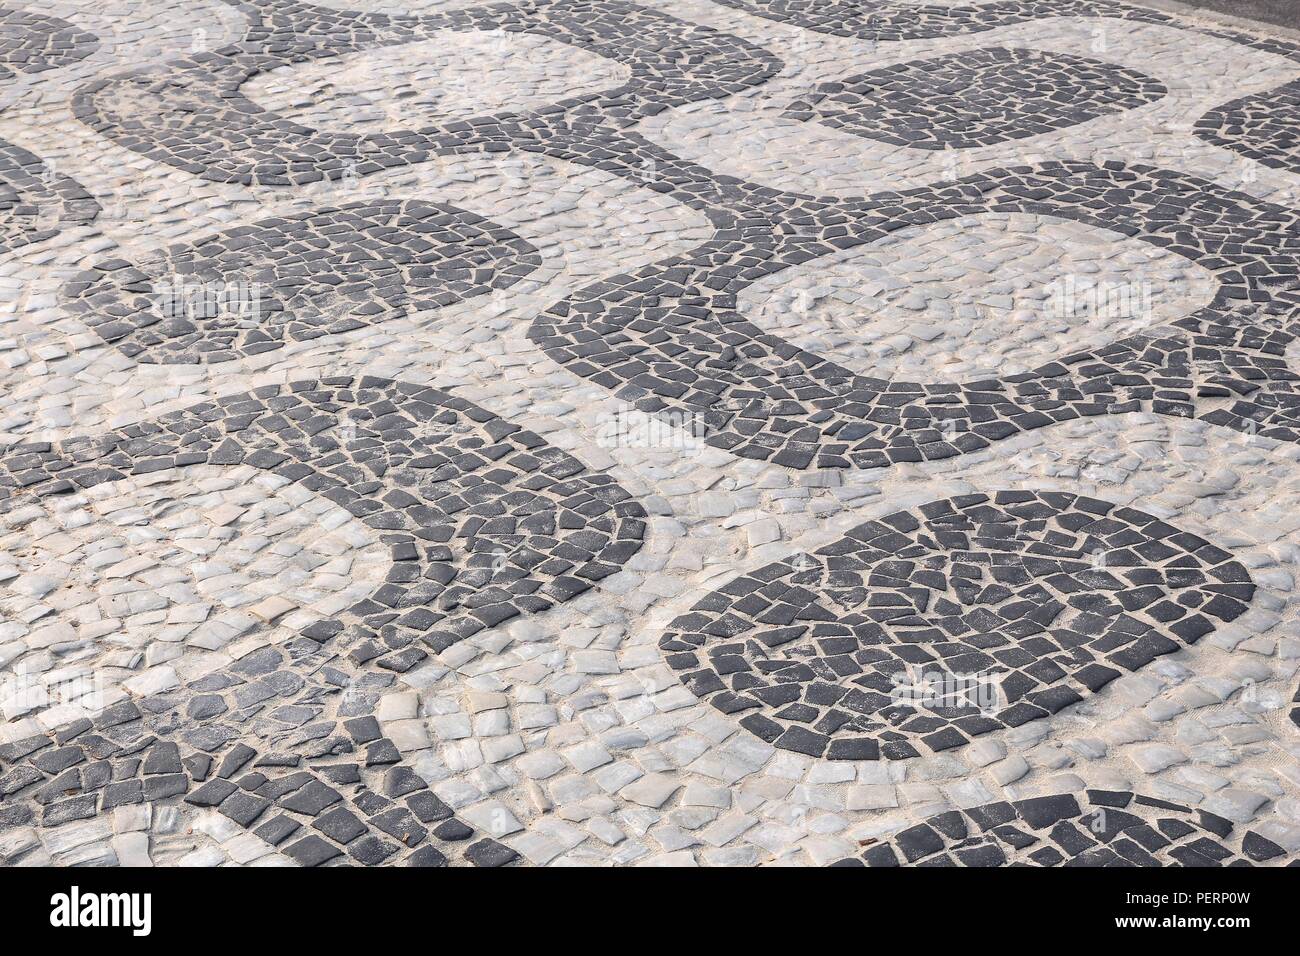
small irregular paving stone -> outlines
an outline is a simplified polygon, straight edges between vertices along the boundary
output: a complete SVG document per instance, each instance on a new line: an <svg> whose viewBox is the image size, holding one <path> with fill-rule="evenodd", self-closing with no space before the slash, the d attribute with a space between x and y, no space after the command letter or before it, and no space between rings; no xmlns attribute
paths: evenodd
<svg viewBox="0 0 1300 956"><path fill-rule="evenodd" d="M914 61L820 85L785 110L787 118L811 120L864 137L911 148L931 149L974 148L1032 136L1084 122L1106 113L1136 108L1160 99L1167 91L1161 83L1134 71L1084 58L1020 48L991 47L927 60Z"/></svg>
<svg viewBox="0 0 1300 956"><path fill-rule="evenodd" d="M242 226L194 244L178 245L133 266L111 259L75 277L63 290L68 308L126 354L144 362L184 363L228 361L283 348L286 344L349 331L412 312L434 309L512 285L541 264L535 249L509 231L456 207L416 201L351 204Z"/></svg>
<svg viewBox="0 0 1300 956"><path fill-rule="evenodd" d="M11 8L0 8L0 82L11 80L18 74L37 74L86 58L99 47L99 40L95 35L80 29L59 18Z"/></svg>
<svg viewBox="0 0 1300 956"><path fill-rule="evenodd" d="M314 835L310 835L285 848L284 852L290 857L303 866L311 867L318 866L340 855L342 851L330 843Z"/></svg>
<svg viewBox="0 0 1300 956"><path fill-rule="evenodd" d="M1300 106L1300 79L1269 91L1255 94L1225 104L1207 113L1195 123L1195 134L1210 143L1229 149L1248 159L1268 166L1300 174L1300 134L1295 119Z"/></svg>
<svg viewBox="0 0 1300 956"><path fill-rule="evenodd" d="M566 368L609 389L647 415L690 416L706 444L742 457L794 468L873 468L958 457L1024 432L1086 417L1142 411L1183 419L1192 418L1285 442L1300 443L1300 379L1282 357L1300 330L1300 292L1294 281L1300 258L1284 237L1300 229L1300 213L1176 171L1117 163L1047 162L973 174L957 180L788 214L797 205L777 200L746 212L773 225L737 260L731 256L733 238L726 233L682 256L589 286L548 309L534 321L529 337ZM875 241L904 226L982 212L1046 214L1075 221L1120 223L1124 231L1196 263L1224 267L1214 300L1190 316L1092 350L1066 354L1027 373L956 384L891 381L865 376L762 331L735 310L738 293L767 274Z"/></svg>
<svg viewBox="0 0 1300 956"><path fill-rule="evenodd" d="M93 221L101 210L98 203L77 183L28 151L0 139L0 251L7 251L55 237L66 227ZM8 12L0 10L0 17Z"/></svg>

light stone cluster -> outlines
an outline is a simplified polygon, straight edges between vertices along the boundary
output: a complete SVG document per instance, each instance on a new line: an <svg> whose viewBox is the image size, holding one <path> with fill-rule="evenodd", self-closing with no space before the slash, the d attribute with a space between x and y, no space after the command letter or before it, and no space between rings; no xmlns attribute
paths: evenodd
<svg viewBox="0 0 1300 956"><path fill-rule="evenodd" d="M1118 338L1194 313L1212 299L1218 285L1211 272L1175 255L1100 228L1044 216L996 213L908 227L872 244L779 273L745 291L740 308L757 326L870 377L906 380L960 382L1027 372L1056 358L1063 337L1076 349L1098 348Z"/></svg>
<svg viewBox="0 0 1300 956"><path fill-rule="evenodd" d="M251 467L220 469L208 466L164 471L90 488L85 494L61 499L53 509L44 500L4 516L5 641L0 656L13 680L12 695L0 704L7 722L32 715L52 730L62 721L91 717L126 697L172 689L182 677L202 672L210 654L261 623L291 630L330 616L372 592L383 580L389 563L388 549L343 509Z"/></svg>
<svg viewBox="0 0 1300 956"><path fill-rule="evenodd" d="M391 131L501 112L524 112L574 97L618 87L630 77L630 71L621 65L541 37L497 31L446 35L426 41L406 44L391 51L368 51L301 66L283 67L255 76L240 89L255 104L302 126L340 133ZM480 81L507 60L511 64L512 80L509 84L490 84Z"/></svg>

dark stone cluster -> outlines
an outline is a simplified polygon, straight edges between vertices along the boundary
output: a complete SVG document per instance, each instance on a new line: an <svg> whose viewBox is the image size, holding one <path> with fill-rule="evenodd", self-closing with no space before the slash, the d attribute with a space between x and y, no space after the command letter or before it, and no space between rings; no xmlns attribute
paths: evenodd
<svg viewBox="0 0 1300 956"><path fill-rule="evenodd" d="M304 866L316 866L338 858L362 865L402 862L416 866L445 866L452 862L494 867L512 862L517 854L460 821L403 760L370 711L393 675L361 674L311 639L303 638L284 647L266 647L177 692L118 703L91 720L78 720L49 735L39 735L0 745L0 829L20 825L51 827L96 816L122 806L180 799L192 807L213 808ZM237 735L213 718L218 714L241 725Z"/></svg>
<svg viewBox="0 0 1300 956"><path fill-rule="evenodd" d="M0 82L11 80L18 74L34 74L84 59L99 47L98 38L58 18L16 9L0 7Z"/></svg>
<svg viewBox="0 0 1300 956"><path fill-rule="evenodd" d="M542 263L537 250L512 232L454 206L416 201L385 200L324 209L242 225L196 243L173 246L137 265L113 258L76 277L64 289L65 303L107 341L143 362L185 363L226 361L278 349L288 343L354 330L412 312L433 309L512 285Z"/></svg>
<svg viewBox="0 0 1300 956"><path fill-rule="evenodd" d="M1066 794L995 803L940 814L880 842L869 841L859 856L838 862L835 866L897 867L903 865L926 867L1070 866L1075 867L1198 867L1247 866L1281 861L1287 850L1251 829L1240 835L1231 821L1210 812L1126 791L1089 790L1083 795Z"/></svg>
<svg viewBox="0 0 1300 956"><path fill-rule="evenodd" d="M297 483L341 507L376 531L392 550L394 565L384 586L340 620L316 629L339 631L352 622L364 631L361 641L380 667L402 672L426 657L419 644L438 650L521 613L538 612L577 595L614 572L641 546L645 511L607 475L588 472L576 459L548 445L537 435L437 389L371 377L343 378L271 386L211 401L97 437L11 447L0 457L0 513L19 506L32 495L53 495L163 469L197 464L254 466Z"/></svg>
<svg viewBox="0 0 1300 956"><path fill-rule="evenodd" d="M1082 700L1123 674L1188 645L1244 612L1255 590L1246 569L1208 541L1137 510L1067 493L1006 491L941 500L864 524L811 555L797 555L744 574L705 598L670 624L659 644L666 660L692 692L778 748L830 759L905 758L964 745L974 736L1040 719Z"/></svg>
<svg viewBox="0 0 1300 956"><path fill-rule="evenodd" d="M1136 71L1077 56L1020 48L991 47L891 66L820 85L785 110L787 118L818 123L866 138L906 147L937 150L988 146L1074 126L1107 114L1132 109L1157 101L1168 92L1163 84Z"/></svg>
<svg viewBox="0 0 1300 956"><path fill-rule="evenodd" d="M1211 110L1195 124L1194 132L1200 138L1215 145L1229 149L1249 159L1270 167L1300 174L1300 79L1273 90L1238 99Z"/></svg>
<svg viewBox="0 0 1300 956"><path fill-rule="evenodd" d="M344 852L360 863L379 863L399 853L414 863L442 864L452 851L478 864L508 862L515 854L490 840L467 843L473 833L423 785L373 719L375 705L396 678L435 651L518 615L554 607L617 571L641 546L645 512L620 486L514 424L438 390L375 378L341 379L269 387L211 402L99 437L8 448L0 459L0 512L18 508L36 496L56 495L137 474L194 464L251 465L296 482L342 507L374 530L391 551L392 565L384 585L337 617L308 625L291 642L262 648L176 691L114 705L96 719L0 748L0 827L32 822L51 826L130 803L182 795L187 803L214 807L304 863L322 863Z"/></svg>

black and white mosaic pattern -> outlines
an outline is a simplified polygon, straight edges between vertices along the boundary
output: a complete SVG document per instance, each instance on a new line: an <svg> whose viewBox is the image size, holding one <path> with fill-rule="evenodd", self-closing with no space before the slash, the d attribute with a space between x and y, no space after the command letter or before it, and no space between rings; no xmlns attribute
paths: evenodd
<svg viewBox="0 0 1300 956"><path fill-rule="evenodd" d="M343 507L379 533L392 552L393 565L382 588L335 619L317 621L280 647L268 645L181 689L113 706L50 737L30 737L0 748L0 794L7 798L6 823L54 826L124 805L181 795L189 805L211 806L276 846L293 838L285 853L305 866L324 863L346 852L359 863L376 864L409 849L412 863L445 865L444 844L461 844L473 835L408 767L372 716L379 696L398 674L486 627L569 600L614 572L641 547L644 511L617 484L546 445L541 438L438 390L374 379L304 382L223 399L97 438L9 449L3 459L0 506L11 512L38 498L171 467L248 464L296 482ZM516 854L490 840L469 845L464 858L481 865L509 862Z"/></svg>
<svg viewBox="0 0 1300 956"><path fill-rule="evenodd" d="M96 49L98 42L95 36L57 18L17 9L0 6L0 82L11 80L18 74L36 74L86 57Z"/></svg>
<svg viewBox="0 0 1300 956"><path fill-rule="evenodd" d="M1300 106L1300 80L1268 92L1236 100L1208 113L1196 123L1196 134L1209 142L1231 150L1249 159L1271 167L1300 172L1300 133L1297 129L1296 116Z"/></svg>
<svg viewBox="0 0 1300 956"><path fill-rule="evenodd" d="M353 205L243 226L196 244L175 247L137 267L116 259L101 263L68 286L69 309L83 316L101 337L142 361L177 363L228 361L281 348L285 343L345 332L409 312L434 309L513 284L541 263L535 249L510 232L465 211L442 204L394 201Z"/></svg>
<svg viewBox="0 0 1300 956"><path fill-rule="evenodd" d="M779 748L831 759L903 758L964 745L972 737L1047 716L1081 700L1123 674L1195 641L1244 612L1255 590L1247 571L1224 550L1139 511L1066 494L1005 492L938 501L854 528L845 538L818 551L759 569L724 586L671 624L659 645L687 687L725 713L740 715L741 726ZM941 689L930 695L917 691L931 683Z"/></svg>
<svg viewBox="0 0 1300 956"><path fill-rule="evenodd" d="M1300 206L1293 118L1300 46L1108 0L997 0L965 4L792 0L457 0L453 1L167 0L156 9L106 1L0 12L0 795L0 863L172 865L1294 865L1300 850L1296 586L1300 443ZM1109 318L1049 304L1046 275L1084 289L1157 290L1162 309ZM797 314L835 322L769 322L793 276ZM912 266L936 282L903 279L896 259L931 244ZM989 344L1013 323L1019 364Z"/></svg>
<svg viewBox="0 0 1300 956"><path fill-rule="evenodd" d="M1230 820L1212 813L1129 792L1088 790L1085 796L1068 794L993 804L941 814L863 850L859 859L841 861L842 866L896 867L902 865L937 867L993 867L1011 865L1041 866L1130 867L1184 866L1190 867L1249 866L1274 861L1286 855L1282 847L1250 829L1239 833Z"/></svg>
<svg viewBox="0 0 1300 956"><path fill-rule="evenodd" d="M1168 90L1151 78L1093 60L1026 49L994 47L887 68L819 86L787 109L785 115L795 120L811 120L864 137L906 147L924 149L959 149L997 144L1083 123L1108 113L1137 108L1162 98Z"/></svg>
<svg viewBox="0 0 1300 956"><path fill-rule="evenodd" d="M295 186L340 178L350 171L362 176L400 165L419 163L440 152L541 148L563 154L586 153L587 162L611 159L597 129L603 124L626 125L654 110L725 95L758 84L780 67L776 57L735 37L689 24L632 3L582 0L526 0L410 17L343 13L293 2L241 5L252 26L242 41L216 51L178 59L151 70L97 82L78 93L76 108L80 120L131 149L212 180ZM312 131L262 110L241 96L239 87L256 74L290 62L384 48L421 40L446 30L527 32L558 40L629 65L632 82L597 95L582 96L531 115L506 115L430 128L360 135Z"/></svg>

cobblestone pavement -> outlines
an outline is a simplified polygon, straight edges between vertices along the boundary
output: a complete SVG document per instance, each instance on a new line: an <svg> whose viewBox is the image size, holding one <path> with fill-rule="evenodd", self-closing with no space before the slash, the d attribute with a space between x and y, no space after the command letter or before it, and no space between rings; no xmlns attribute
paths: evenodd
<svg viewBox="0 0 1300 956"><path fill-rule="evenodd" d="M499 0L159 0L1 0L0 40L0 861L12 865L1295 865L1300 859L1300 618L1293 607L1300 514L1300 44L1108 0L890 0Z"/></svg>
<svg viewBox="0 0 1300 956"><path fill-rule="evenodd" d="M1171 0L1185 9L1207 10L1237 18L1248 18L1285 27L1294 31L1300 29L1300 8L1291 0Z"/></svg>

